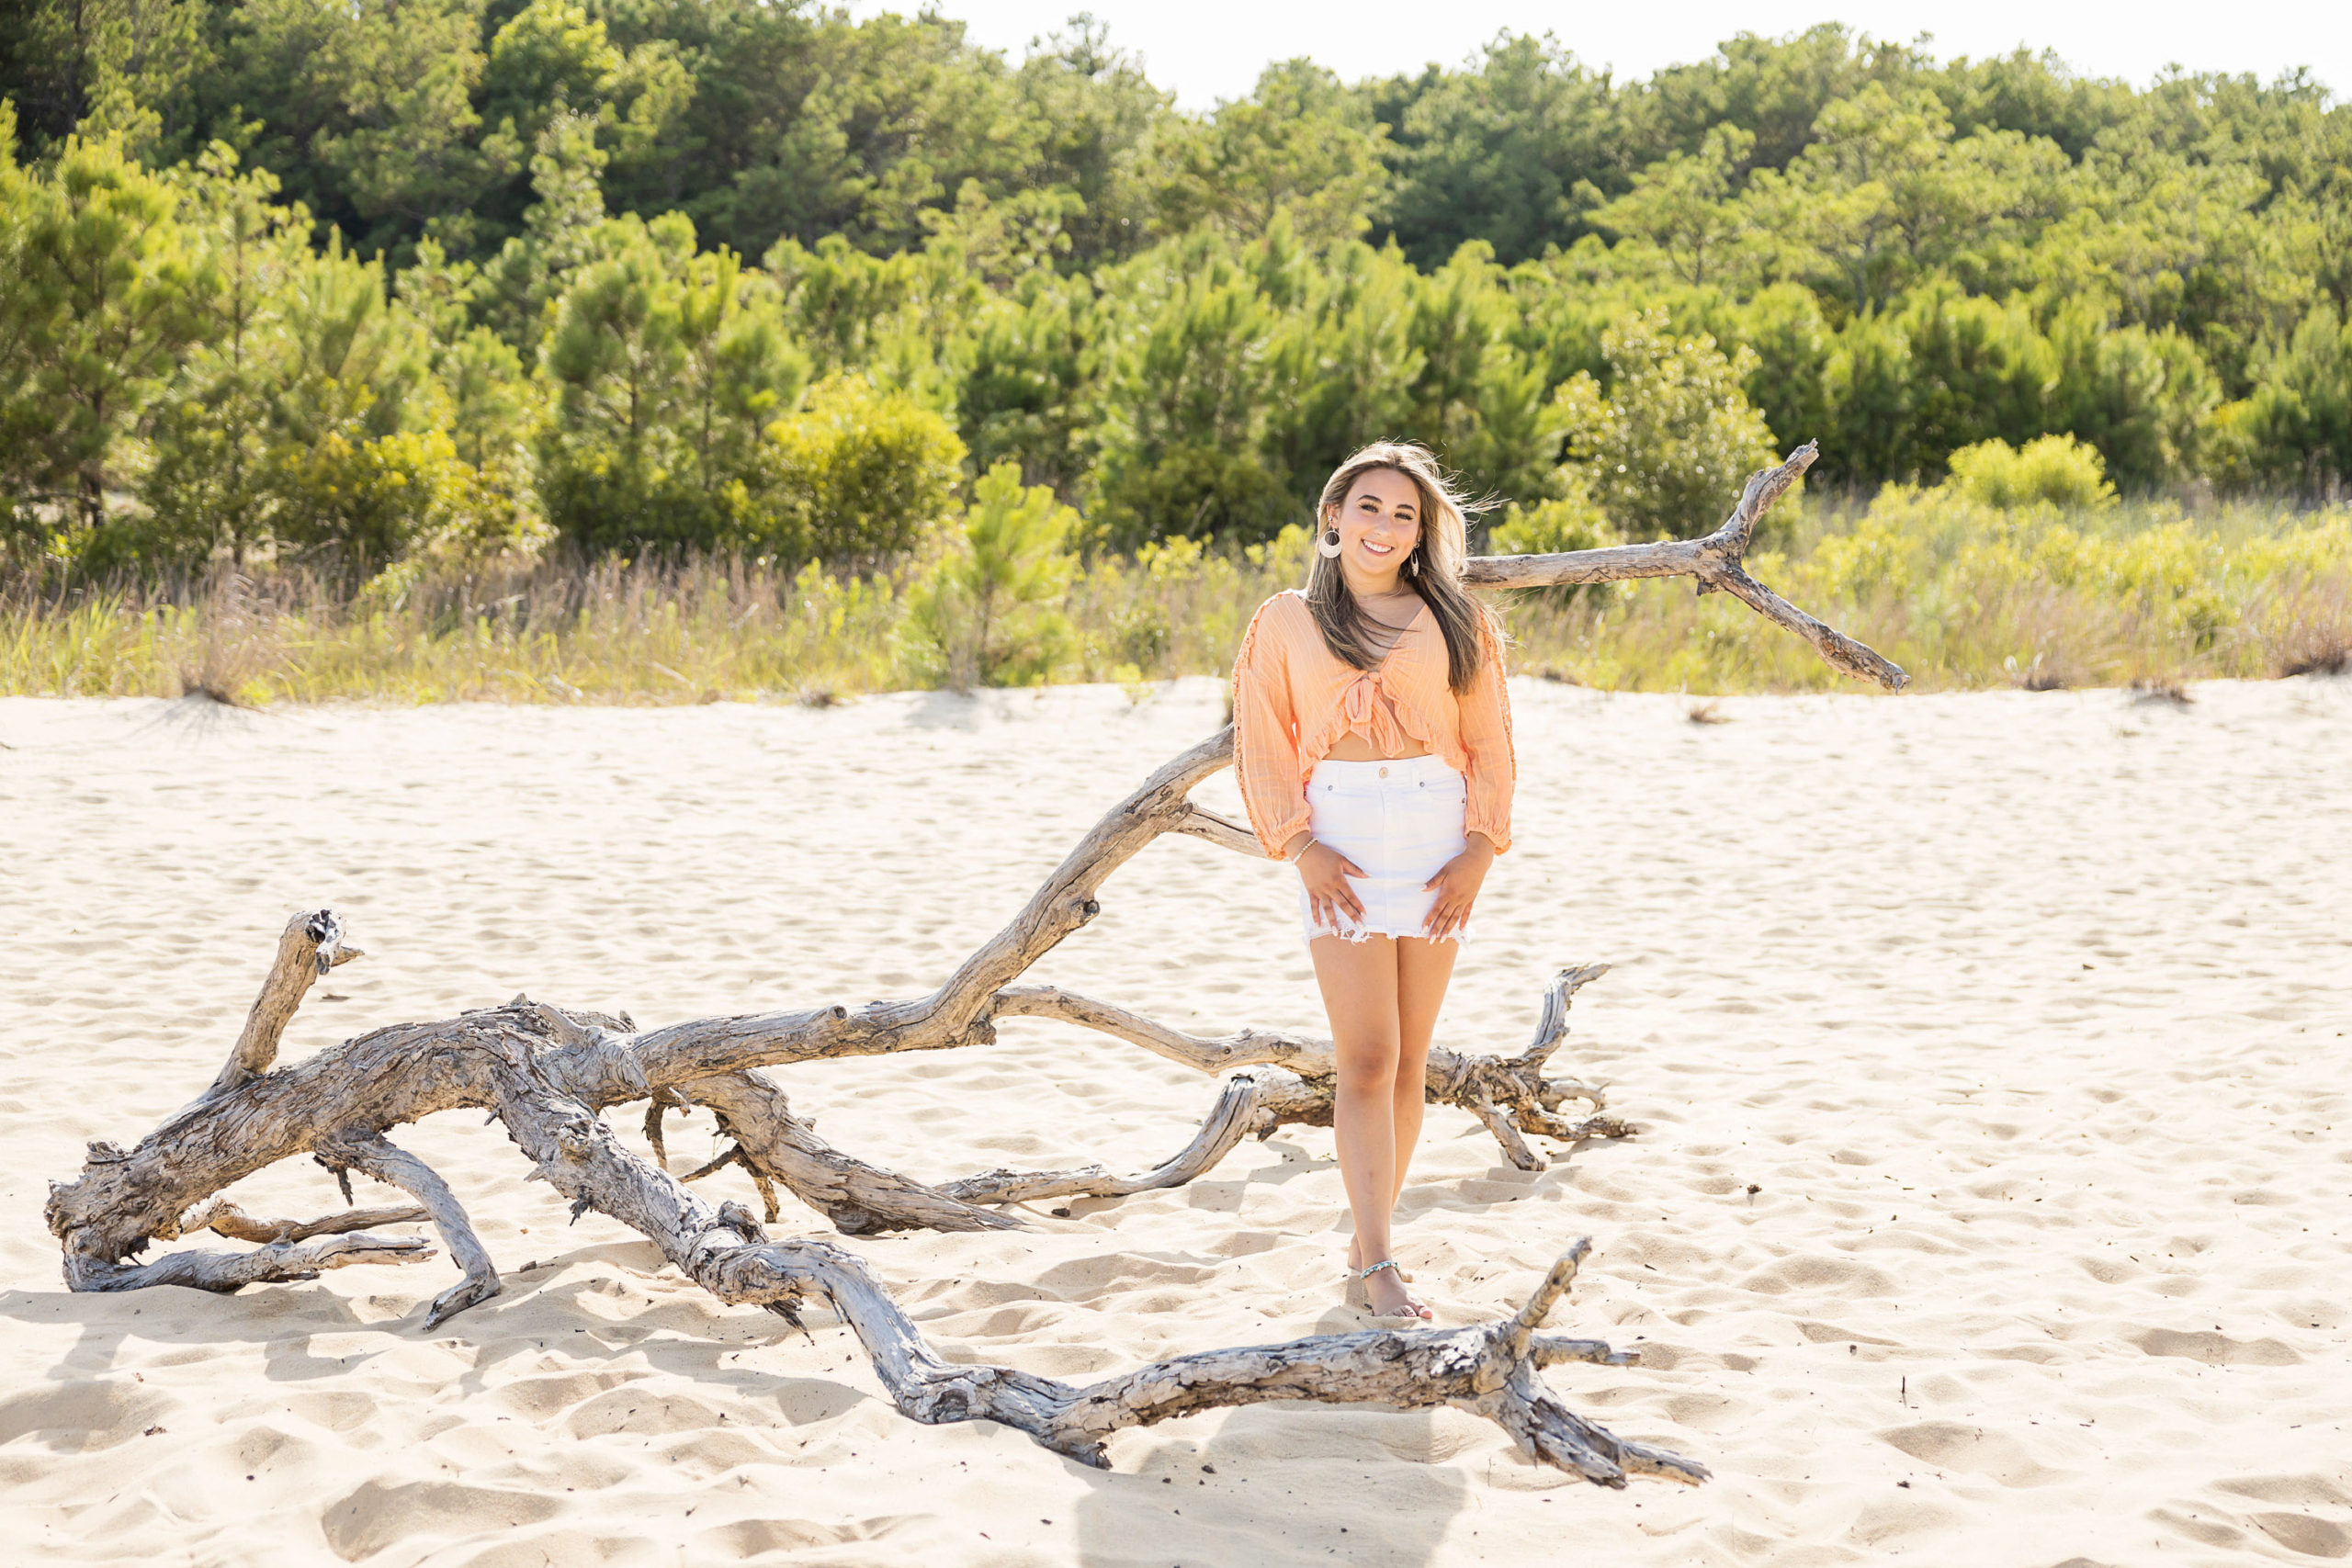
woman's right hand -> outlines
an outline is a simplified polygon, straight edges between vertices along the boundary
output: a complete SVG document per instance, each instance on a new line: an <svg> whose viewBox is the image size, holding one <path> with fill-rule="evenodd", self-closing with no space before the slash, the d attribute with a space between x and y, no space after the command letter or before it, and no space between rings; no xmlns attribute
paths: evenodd
<svg viewBox="0 0 2352 1568"><path fill-rule="evenodd" d="M1302 883L1308 896L1316 925L1337 928L1362 922L1363 907L1347 880L1351 877L1362 877L1368 874L1335 849L1317 840L1310 842L1295 856Z"/></svg>

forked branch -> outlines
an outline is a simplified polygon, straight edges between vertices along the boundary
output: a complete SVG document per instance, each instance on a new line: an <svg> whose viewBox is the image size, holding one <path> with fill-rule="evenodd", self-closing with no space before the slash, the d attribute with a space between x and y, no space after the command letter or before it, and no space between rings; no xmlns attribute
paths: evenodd
<svg viewBox="0 0 2352 1568"><path fill-rule="evenodd" d="M1532 588L1679 576L1696 577L1701 593L1721 591L1731 594L1766 618L1804 638L1826 662L1844 673L1897 691L1908 684L1907 673L1877 652L1789 604L1747 573L1744 561L1758 521L1818 457L1817 444L1809 442L1794 449L1779 467L1751 475L1731 515L1714 532L1699 538L1618 546L1566 553L1474 558L1465 564L1464 581L1478 588Z"/></svg>

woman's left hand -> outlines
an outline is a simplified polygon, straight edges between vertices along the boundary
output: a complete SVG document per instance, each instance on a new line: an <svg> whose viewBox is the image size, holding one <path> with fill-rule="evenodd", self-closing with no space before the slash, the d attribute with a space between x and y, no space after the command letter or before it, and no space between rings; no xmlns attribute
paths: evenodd
<svg viewBox="0 0 2352 1568"><path fill-rule="evenodd" d="M1473 906L1497 852L1484 834L1473 833L1469 836L1467 849L1449 862L1423 886L1438 892L1424 923L1425 935L1432 941L1452 937L1466 924Z"/></svg>

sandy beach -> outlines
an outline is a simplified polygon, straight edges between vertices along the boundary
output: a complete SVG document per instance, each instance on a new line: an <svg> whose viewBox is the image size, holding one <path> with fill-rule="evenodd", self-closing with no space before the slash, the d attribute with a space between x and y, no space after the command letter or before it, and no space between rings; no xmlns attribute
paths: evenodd
<svg viewBox="0 0 2352 1568"><path fill-rule="evenodd" d="M368 1029L529 995L656 1021L924 992L1008 918L1090 823L1151 769L1218 723L1219 683L872 697L834 707L229 709L200 703L0 700L0 1557L87 1563L654 1564L1808 1564L1907 1560L2041 1567L2317 1561L2352 1555L2352 681L2199 685L2187 706L2116 691L1726 699L1700 725L1685 700L1514 681L1519 842L1489 880L1439 1035L1456 1050L1517 1049L1562 964L1615 964L1577 998L1559 1066L1602 1080L1638 1134L1518 1172L1470 1116L1437 1109L1400 1211L1400 1253L1447 1325L1504 1314L1576 1235L1595 1252L1553 1325L1642 1349L1638 1368L1558 1367L1552 1386L1611 1429L1701 1459L1714 1481L1603 1490L1530 1461L1473 1416L1281 1404L1123 1434L1103 1474L984 1423L927 1428L895 1412L847 1331L820 1314L807 1337L705 1296L621 1224L567 1213L497 1126L450 1114L401 1136L451 1180L506 1277L506 1293L428 1334L423 1307L456 1278L446 1257L243 1292L69 1295L40 1207L96 1137L133 1143L219 1069L291 911L331 905L367 955L321 982L287 1036L290 1060ZM1347 1234L1329 1132L1290 1127L1182 1190L1027 1210L1021 1231L851 1240L946 1353L1080 1381L1171 1354L1361 1326L1339 1288ZM786 1069L793 1103L844 1150L927 1180L1002 1166L1147 1168L1183 1143L1214 1097L1210 1079L1099 1035L1022 1019L990 1048ZM1101 916L1031 973L1196 1032L1322 1026L1286 869L1170 836L1111 878ZM313 1216L344 1206L325 1171L295 1160L234 1190L254 1213ZM674 1171L721 1148L701 1116L670 1124ZM788 1199L780 1230L831 1232ZM735 1170L704 1185L755 1204ZM1200 798L1238 814L1227 774Z"/></svg>

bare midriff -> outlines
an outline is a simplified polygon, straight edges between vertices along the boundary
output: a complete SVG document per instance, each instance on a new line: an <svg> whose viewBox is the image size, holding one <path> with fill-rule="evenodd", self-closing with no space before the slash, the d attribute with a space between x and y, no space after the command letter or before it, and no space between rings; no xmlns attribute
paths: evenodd
<svg viewBox="0 0 2352 1568"><path fill-rule="evenodd" d="M1359 731L1351 730L1335 741L1327 754L1329 760L1347 761L1374 761L1409 759L1430 754L1430 750L1409 735L1404 735L1404 749L1391 752L1382 752L1373 740Z"/></svg>

